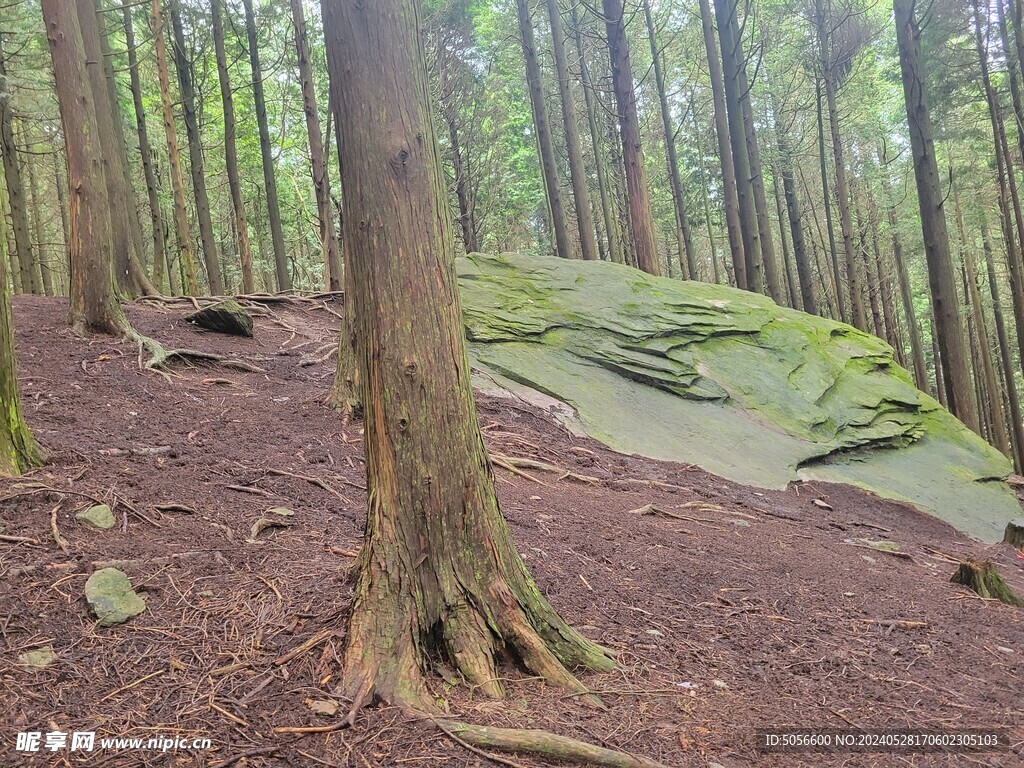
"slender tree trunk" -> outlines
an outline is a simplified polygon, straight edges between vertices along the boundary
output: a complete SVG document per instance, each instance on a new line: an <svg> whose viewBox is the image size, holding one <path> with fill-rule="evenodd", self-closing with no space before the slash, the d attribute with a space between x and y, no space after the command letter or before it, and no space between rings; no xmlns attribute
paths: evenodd
<svg viewBox="0 0 1024 768"><path fill-rule="evenodd" d="M27 164L29 179L29 187L35 236L35 247L36 261L39 271L44 293L48 296L54 296L53 285L50 262L46 255L42 205L42 200L40 196L36 169L33 161Z"/></svg>
<svg viewBox="0 0 1024 768"><path fill-rule="evenodd" d="M616 101L623 152L633 247L638 268L653 275L661 273L639 124L631 63L626 32L622 0L602 0L611 56L612 83Z"/></svg>
<svg viewBox="0 0 1024 768"><path fill-rule="evenodd" d="M199 225L201 247L210 293L216 295L223 295L223 284L217 259L217 252L205 175L205 166L191 70L191 63L185 49L185 38L180 13L177 7L178 0L174 0L175 4L170 11L173 36L173 56L182 102L182 109L189 149L190 169L197 218Z"/></svg>
<svg viewBox="0 0 1024 768"><path fill-rule="evenodd" d="M4 174L8 193L14 236L15 251L18 267L18 282L17 289L37 295L42 293L42 286L34 266L35 262L32 250L27 198L21 172L21 163L18 157L13 128L13 115L10 107L8 94L0 91L0 154L3 160ZM0 83L7 78L5 56L0 37Z"/></svg>
<svg viewBox="0 0 1024 768"><path fill-rule="evenodd" d="M328 279L328 289L334 291L341 290L342 278L340 248L334 222L329 179L310 60L310 52L303 9L301 0L291 0L292 19L295 30L297 56L310 154L311 168L319 220L319 233Z"/></svg>
<svg viewBox="0 0 1024 768"><path fill-rule="evenodd" d="M779 115L776 112L776 135L780 170L790 231L792 237L794 257L800 289L799 296L803 310L810 314L818 314L818 308L814 293L811 265L804 236L800 201L793 173L792 158ZM794 294L794 305L797 298Z"/></svg>
<svg viewBox="0 0 1024 768"><path fill-rule="evenodd" d="M354 703L353 712L374 699L428 711L436 707L422 677L425 652L441 648L468 681L490 696L503 694L494 654L499 646L516 655L528 669L552 683L582 693L569 668L607 669L612 666L604 651L567 626L537 589L512 543L509 529L501 515L472 397L453 262L455 247L434 128L416 2L399 0L391 3L327 2L324 23L333 100L342 120L342 189L346 207L345 246L360 329L357 350L364 377L368 512L344 654L343 688ZM402 153L401 173L394 173L396 145Z"/></svg>
<svg viewBox="0 0 1024 768"><path fill-rule="evenodd" d="M597 105L590 79L580 27L575 4L571 9L575 40L580 61L580 73L593 149L595 166L608 245L609 258L615 263L624 263L619 227L611 201L610 182L605 153L597 118Z"/></svg>
<svg viewBox="0 0 1024 768"><path fill-rule="evenodd" d="M864 288L869 300L872 327L875 335L880 339L886 339L885 330L880 303L880 281L877 272L877 260L872 260L867 241L869 224L866 218L860 200L858 202L857 187L850 191L854 195L858 242L855 248L860 254L865 283Z"/></svg>
<svg viewBox="0 0 1024 768"><path fill-rule="evenodd" d="M16 360L13 336L12 318L7 269L8 262L6 220L3 214L3 205L0 199L0 477L16 476L28 469L42 463L42 458L36 443L23 417L20 402L16 372Z"/></svg>
<svg viewBox="0 0 1024 768"><path fill-rule="evenodd" d="M76 4L61 0L43 0L42 8L52 61L67 155L71 214L69 323L77 333L95 332L120 334L124 320L114 276L114 241L111 234L111 205L108 195L105 148L101 139L99 95L106 95L105 83L89 79L87 49Z"/></svg>
<svg viewBox="0 0 1024 768"><path fill-rule="evenodd" d="M153 150L150 146L145 107L143 103L141 82L132 15L128 3L122 7L123 26L126 42L131 88L139 147L148 196L153 247L153 281L157 290L163 291L168 287L165 278L166 259L163 234L164 225L160 206L157 176L154 160Z"/></svg>
<svg viewBox="0 0 1024 768"><path fill-rule="evenodd" d="M943 203L944 194L937 166L929 109L924 89L925 78L920 58L919 32L914 14L914 0L894 0L897 36L917 188L932 302L938 336L937 340L944 373L944 382L951 412L970 428L977 431L980 424L971 394L970 376L961 320L959 311Z"/></svg>
<svg viewBox="0 0 1024 768"><path fill-rule="evenodd" d="M211 0L212 26L224 120L225 163L234 219L233 227L238 250L242 279L242 292L248 294L255 290L253 276L252 251L249 230L240 181L236 134L236 124L233 92L230 80L223 27L223 11L222 0Z"/></svg>
<svg viewBox="0 0 1024 768"><path fill-rule="evenodd" d="M587 178L578 127L574 96L565 49L565 35L558 0L547 0L552 36L552 48L555 62L569 164L579 235L581 257L586 260L596 260L598 256Z"/></svg>
<svg viewBox="0 0 1024 768"><path fill-rule="evenodd" d="M779 182L779 174L777 169L773 169L773 196L776 208L776 214L779 225L780 239L783 255L782 265L784 270L786 290L788 298L785 305L796 308L802 303L794 279L794 274L791 253L784 223L786 216L784 209L783 197Z"/></svg>
<svg viewBox="0 0 1024 768"><path fill-rule="evenodd" d="M723 67L725 105L728 122L728 130L736 179L740 229L743 243L745 284L747 290L764 293L763 267L761 239L757 219L750 161L742 104L744 93L741 71L744 66L737 15L738 9L738 0L714 0Z"/></svg>
<svg viewBox="0 0 1024 768"><path fill-rule="evenodd" d="M697 110L692 108L691 113L694 144L698 161L699 185L701 191L702 207L705 220L714 280L716 284L721 284L721 273L718 261L718 255L715 243L715 236L707 187L707 176L704 161L704 150L702 145L700 128L697 121ZM726 273L726 284L735 286L736 284L731 262L723 259ZM694 100L691 91L691 104Z"/></svg>
<svg viewBox="0 0 1024 768"><path fill-rule="evenodd" d="M567 227L554 147L537 54L530 6L527 0L517 0L520 40L524 56L526 71L547 199L551 230L554 237L554 255L564 258L572 258L573 252Z"/></svg>
<svg viewBox="0 0 1024 768"><path fill-rule="evenodd" d="M263 76L258 47L258 40L252 0L243 0L245 15L249 59L252 75L254 105L259 132L264 184L278 289L282 291L291 290L293 286L285 243L269 132L263 83Z"/></svg>
<svg viewBox="0 0 1024 768"><path fill-rule="evenodd" d="M995 268L995 263L987 221L983 211L981 221L981 235L987 270L989 289L992 302L1004 387L1008 405L1008 418L1013 445L1014 467L1019 474L1024 469L1024 424L1022 418L1020 401L1016 383L1016 369L1014 365L1008 333L1002 309L1002 305Z"/></svg>
<svg viewBox="0 0 1024 768"><path fill-rule="evenodd" d="M151 0L151 21L165 134L173 195L175 232L178 256L184 276L184 292L191 295L199 294L199 288L190 227L187 211L180 157L171 98L163 15L161 0Z"/></svg>
<svg viewBox="0 0 1024 768"><path fill-rule="evenodd" d="M872 250L877 271L877 282L886 332L886 341L898 352L898 360L903 361L904 356L902 343L899 336L891 288L891 273L885 259L881 244L878 206L873 196L867 191L868 209L867 213L872 243Z"/></svg>
<svg viewBox="0 0 1024 768"><path fill-rule="evenodd" d="M67 183L65 178L66 166L62 153L55 151L51 154L53 163L54 177L63 241L62 255L59 274L60 280L59 294L63 294L66 289L66 276L69 272L69 254L68 249L70 241L70 232L69 215L67 203ZM0 204L0 212L4 206Z"/></svg>
<svg viewBox="0 0 1024 768"><path fill-rule="evenodd" d="M722 174L725 218L732 260L735 284L740 289L749 290L738 198L738 187L729 134L723 71L714 29L714 18L708 0L699 0L699 5L705 49L708 62L714 109L714 121Z"/></svg>
<svg viewBox="0 0 1024 768"><path fill-rule="evenodd" d="M642 0L655 75L655 84L659 99L666 156L667 169L673 201L676 229L677 252L681 271L684 279L697 279L697 267L690 226L686 210L685 193L682 183L675 143L676 133L669 106L661 53L658 46L649 0Z"/></svg>
<svg viewBox="0 0 1024 768"><path fill-rule="evenodd" d="M853 228L850 204L850 195L836 99L837 86L830 57L831 44L830 19L825 13L822 0L816 0L815 17L822 77L824 88L835 171L835 194L840 217L840 227L845 258L851 310L850 320L854 326L867 332L868 326L863 297L863 288L856 264L853 240Z"/></svg>
<svg viewBox="0 0 1024 768"><path fill-rule="evenodd" d="M836 243L831 200L832 196L828 178L825 142L821 82L818 81L816 104L818 129L818 150L820 175L823 193L823 202L828 238L829 256L835 288L836 304L839 311L839 320L846 323L850 323L850 316L847 305Z"/></svg>

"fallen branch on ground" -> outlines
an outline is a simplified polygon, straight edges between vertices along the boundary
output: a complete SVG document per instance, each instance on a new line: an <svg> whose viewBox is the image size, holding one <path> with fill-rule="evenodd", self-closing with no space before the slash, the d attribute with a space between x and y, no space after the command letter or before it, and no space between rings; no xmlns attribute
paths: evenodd
<svg viewBox="0 0 1024 768"><path fill-rule="evenodd" d="M566 469L547 463L527 458L513 457L491 453L492 461L499 460L504 463L500 466L508 465L521 469L532 469L559 475L559 481L566 478L592 484L601 482L599 478L578 474Z"/></svg>

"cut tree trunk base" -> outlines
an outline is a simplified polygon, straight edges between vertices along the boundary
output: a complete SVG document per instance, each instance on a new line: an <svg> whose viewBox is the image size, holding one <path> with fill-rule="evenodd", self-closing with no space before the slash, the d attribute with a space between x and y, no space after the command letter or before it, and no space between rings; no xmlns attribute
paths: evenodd
<svg viewBox="0 0 1024 768"><path fill-rule="evenodd" d="M960 584L968 587L980 596L987 599L996 599L1009 605L1020 607L1024 607L1024 600L1015 593L1004 580L990 561L980 562L966 561L961 563L958 569L951 579L952 583Z"/></svg>
<svg viewBox="0 0 1024 768"><path fill-rule="evenodd" d="M1024 548L1024 518L1016 518L1008 523L1005 530L1003 542L1017 548Z"/></svg>

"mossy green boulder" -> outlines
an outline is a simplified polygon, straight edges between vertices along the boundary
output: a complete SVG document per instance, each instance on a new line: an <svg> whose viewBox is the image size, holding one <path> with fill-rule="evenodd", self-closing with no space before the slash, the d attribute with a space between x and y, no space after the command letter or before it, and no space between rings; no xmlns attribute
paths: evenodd
<svg viewBox="0 0 1024 768"><path fill-rule="evenodd" d="M115 518L109 505L103 504L92 506L77 513L75 517L90 527L98 529L111 529L115 524Z"/></svg>
<svg viewBox="0 0 1024 768"><path fill-rule="evenodd" d="M1020 515L1020 506L1004 480L1012 469L1009 461L916 387L885 342L846 325L778 306L766 297L721 286L653 277L624 266L515 254L471 255L456 263L467 334L478 380L512 390L535 390L572 406L581 428L617 451L694 464L739 483L780 489L797 480L817 480L854 484L888 498L906 501L985 541L999 541L1008 520Z"/></svg>
<svg viewBox="0 0 1024 768"><path fill-rule="evenodd" d="M104 568L93 573L85 583L85 596L97 618L99 626L108 627L122 623L145 610L146 604L142 597L133 590L129 577L120 570L113 568Z"/></svg>

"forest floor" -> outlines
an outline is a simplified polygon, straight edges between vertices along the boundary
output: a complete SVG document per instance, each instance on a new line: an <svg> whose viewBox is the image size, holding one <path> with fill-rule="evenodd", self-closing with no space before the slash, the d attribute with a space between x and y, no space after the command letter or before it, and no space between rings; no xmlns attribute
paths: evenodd
<svg viewBox="0 0 1024 768"><path fill-rule="evenodd" d="M14 304L21 381L28 421L51 456L47 466L18 481L0 481L1 534L31 542L0 541L0 766L488 766L497 764L388 707L364 711L353 728L339 728L347 703L335 693L351 589L347 579L365 515L360 422L345 425L321 403L333 375L334 358L321 360L336 336L338 304L272 305L256 319L256 339L237 339L199 332L183 320L188 305L129 307L135 325L164 344L223 353L261 367L266 373L178 365L170 378L140 368L136 348L111 338L78 339L68 331L61 300L19 297ZM541 461L596 480L526 469L533 479L496 467L499 495L520 550L545 594L570 622L617 654L618 671L583 678L608 705L602 712L507 667L509 698L499 704L476 697L442 667L432 680L439 705L470 722L544 729L654 758L669 766L1018 766L1024 763L1024 613L948 583L957 558L993 557L1012 584L1024 589L1023 561L1008 547L984 547L914 509L845 487L806 483L780 493L744 488L688 466L625 456L572 435L526 403L490 397L478 400L480 420L492 452ZM1004 729L1013 747L969 754L759 754L754 730L783 727L843 729ZM96 731L97 737L210 738L210 750L13 751L16 731ZM83 582L102 562L116 560L146 599L146 612L119 626L98 629L84 599ZM96 500L112 505L118 524L107 532L87 529L73 515ZM252 525L271 508L284 506L295 514L249 543ZM50 644L58 659L43 670L18 664L19 653ZM880 552L857 540L898 541L902 555ZM549 765L529 756L505 755L511 766ZM53 515L66 552L58 545L50 524Z"/></svg>

